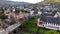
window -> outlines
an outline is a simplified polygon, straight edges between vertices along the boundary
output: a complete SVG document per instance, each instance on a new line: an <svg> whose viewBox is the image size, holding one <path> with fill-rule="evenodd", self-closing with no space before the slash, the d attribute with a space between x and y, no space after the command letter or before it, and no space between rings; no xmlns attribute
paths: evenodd
<svg viewBox="0 0 60 34"><path fill-rule="evenodd" d="M42 22L39 22L40 25L42 25Z"/></svg>

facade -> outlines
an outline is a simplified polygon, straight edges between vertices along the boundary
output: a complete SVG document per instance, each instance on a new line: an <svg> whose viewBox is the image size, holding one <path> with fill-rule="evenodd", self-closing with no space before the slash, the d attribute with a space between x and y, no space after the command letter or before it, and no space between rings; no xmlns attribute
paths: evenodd
<svg viewBox="0 0 60 34"><path fill-rule="evenodd" d="M58 10L55 14L52 12L44 12L42 13L40 18L38 20L37 26L42 27L44 27L48 29L60 30L60 12Z"/></svg>

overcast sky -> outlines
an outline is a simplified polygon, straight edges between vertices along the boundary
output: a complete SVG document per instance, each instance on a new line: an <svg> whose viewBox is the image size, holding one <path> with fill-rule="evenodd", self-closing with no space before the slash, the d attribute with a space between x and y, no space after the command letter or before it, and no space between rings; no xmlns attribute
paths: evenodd
<svg viewBox="0 0 60 34"><path fill-rule="evenodd" d="M23 2L35 3L43 1L44 0L9 0L12 1Z"/></svg>

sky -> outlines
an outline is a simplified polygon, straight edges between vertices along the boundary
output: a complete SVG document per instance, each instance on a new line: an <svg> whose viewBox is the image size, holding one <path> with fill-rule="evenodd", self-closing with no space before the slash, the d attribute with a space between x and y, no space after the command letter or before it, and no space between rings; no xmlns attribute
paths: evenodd
<svg viewBox="0 0 60 34"><path fill-rule="evenodd" d="M9 0L12 1L23 2L35 3L43 1L44 0Z"/></svg>

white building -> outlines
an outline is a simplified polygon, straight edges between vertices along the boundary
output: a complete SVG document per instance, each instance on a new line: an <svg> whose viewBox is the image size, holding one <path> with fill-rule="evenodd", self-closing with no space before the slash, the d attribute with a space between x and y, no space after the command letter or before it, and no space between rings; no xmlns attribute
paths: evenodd
<svg viewBox="0 0 60 34"><path fill-rule="evenodd" d="M59 30L60 32L60 16L59 18L60 14L58 11L56 14L51 13L53 14L45 13L47 14L42 14L42 16L40 16L40 18L38 20L37 26L42 27L44 27L48 29ZM49 16L49 17L48 18L48 16ZM51 18L51 16L52 16L52 17Z"/></svg>

